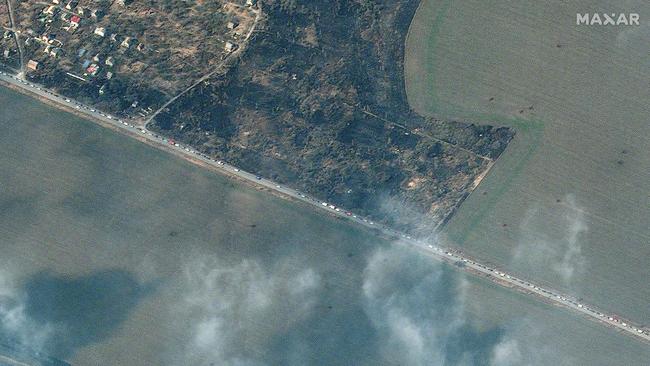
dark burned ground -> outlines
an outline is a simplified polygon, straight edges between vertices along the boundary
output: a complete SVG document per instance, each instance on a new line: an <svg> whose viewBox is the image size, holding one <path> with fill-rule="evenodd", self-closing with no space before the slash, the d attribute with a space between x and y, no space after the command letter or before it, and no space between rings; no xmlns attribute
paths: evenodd
<svg viewBox="0 0 650 366"><path fill-rule="evenodd" d="M503 150L514 134L510 129L438 120L426 120L410 111L406 100L403 77L403 50L405 35L419 1L316 0L302 3L270 0L261 4L267 20L237 64L226 74L194 89L158 116L150 127L233 164L351 210L403 229L413 230L425 213L428 227L445 218L470 190L474 180Z"/></svg>

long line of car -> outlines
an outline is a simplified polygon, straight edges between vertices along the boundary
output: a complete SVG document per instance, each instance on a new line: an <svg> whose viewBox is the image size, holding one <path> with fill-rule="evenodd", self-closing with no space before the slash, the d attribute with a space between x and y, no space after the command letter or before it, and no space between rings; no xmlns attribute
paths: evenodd
<svg viewBox="0 0 650 366"><path fill-rule="evenodd" d="M137 133L158 144L174 150L179 153L190 155L217 168L255 183L282 193L325 210L335 215L352 220L360 224L380 231L390 236L400 238L404 242L414 246L441 260L455 264L469 272L477 272L500 283L506 283L525 291L542 297L552 302L570 308L597 320L650 342L650 332L615 315L609 315L594 308L576 299L553 290L545 288L474 260L452 249L444 248L413 238L409 235L395 230L332 204L307 195L262 177L242 170L223 161L214 158L179 143L172 139L164 137L138 126L71 100L23 79L5 72L0 72L0 77L5 80L28 89L37 94L71 107L89 116L129 131Z"/></svg>

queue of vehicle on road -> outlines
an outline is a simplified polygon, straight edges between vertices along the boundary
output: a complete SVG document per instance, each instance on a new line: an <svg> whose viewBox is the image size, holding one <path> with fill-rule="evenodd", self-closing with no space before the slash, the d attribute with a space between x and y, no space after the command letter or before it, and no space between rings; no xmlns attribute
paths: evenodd
<svg viewBox="0 0 650 366"><path fill-rule="evenodd" d="M472 266L489 275L494 274L496 278L506 279L511 282L515 282L522 286L555 299L557 301L590 313L599 318L632 330L637 333L645 335L647 332L622 320L617 316L608 315L567 297L518 278L505 272L490 267L463 256L451 249L446 249L430 244L425 244L419 240L413 240L411 236L397 231L383 225L378 226L384 231L407 240L421 247L425 247L444 258L452 258ZM171 139L165 138L146 130L146 127L137 127L113 116L98 112L94 108L78 103L73 103L70 99L56 94L49 90L28 82L18 77L2 71L0 75L11 77L22 84L51 95L61 102L74 105L75 109L84 110L107 119L109 123L139 131L143 134L148 135L157 140L182 152L199 156L205 160L216 164L225 169L231 169L242 176L249 175L259 182L264 180L261 176L243 172L238 168L182 145ZM292 194L341 216L345 216L353 219L358 222L371 226L375 225L374 222L328 202L321 201L294 190L285 188L284 191ZM267 180L265 185L273 184L279 191L282 187L280 185Z"/></svg>

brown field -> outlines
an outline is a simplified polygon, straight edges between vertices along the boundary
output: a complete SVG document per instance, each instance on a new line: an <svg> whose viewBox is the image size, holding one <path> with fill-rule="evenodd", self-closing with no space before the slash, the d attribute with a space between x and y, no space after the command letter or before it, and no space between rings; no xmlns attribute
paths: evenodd
<svg viewBox="0 0 650 366"><path fill-rule="evenodd" d="M518 135L495 167L450 222L445 234L453 243L480 257L531 278L562 288L606 309L623 314L641 323L650 323L649 297L650 219L650 122L650 91L649 26L650 5L643 1L546 1L450 1L424 0L412 25L406 51L406 79L410 103L417 112L444 117L450 116L517 127ZM640 13L642 25L637 27L575 26L576 13L594 10Z"/></svg>
<svg viewBox="0 0 650 366"><path fill-rule="evenodd" d="M452 360L478 355L512 364L549 365L644 365L650 356L649 347L593 322L477 278L467 277L399 245L393 245L365 230L302 205L270 196L129 138L0 87L0 107L0 251L0 337L8 311L27 298L25 310L11 313L24 323L16 332L37 336L44 322L53 326L43 343L57 346L45 352L77 365L232 365L242 358L253 364L282 365L357 365L434 364L443 355ZM423 337L423 354L413 361L383 322L396 313ZM208 334L215 319L223 324L214 338L197 336ZM445 340L460 347L447 347ZM296 353L306 358L295 361Z"/></svg>

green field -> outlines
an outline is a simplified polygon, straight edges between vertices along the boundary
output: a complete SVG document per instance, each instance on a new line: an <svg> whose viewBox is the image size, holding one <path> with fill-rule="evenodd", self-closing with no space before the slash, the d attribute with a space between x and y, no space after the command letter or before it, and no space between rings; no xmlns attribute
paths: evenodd
<svg viewBox="0 0 650 366"><path fill-rule="evenodd" d="M392 245L362 229L296 204L259 192L120 135L1 88L0 113L0 342L14 337L76 365L394 365L481 364L580 365L643 365L650 357L649 347L590 321L480 280L466 277L397 245Z"/></svg>
<svg viewBox="0 0 650 366"><path fill-rule="evenodd" d="M650 284L650 267L646 264L650 255L650 103L650 45L647 41L650 30L650 3L643 1L543 1L423 0L412 24L407 43L406 62L407 90L412 107L421 114L515 126L519 133L489 175L463 205L446 229L446 237L475 255L526 276L583 297L587 301L645 324L650 323ZM639 12L642 25L637 27L576 26L576 12Z"/></svg>

